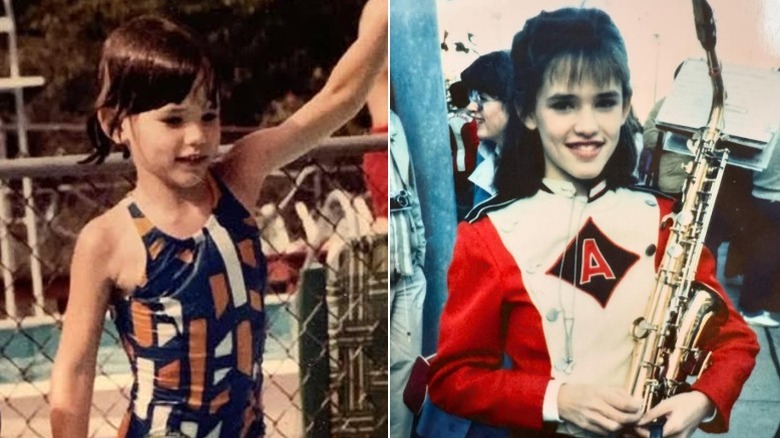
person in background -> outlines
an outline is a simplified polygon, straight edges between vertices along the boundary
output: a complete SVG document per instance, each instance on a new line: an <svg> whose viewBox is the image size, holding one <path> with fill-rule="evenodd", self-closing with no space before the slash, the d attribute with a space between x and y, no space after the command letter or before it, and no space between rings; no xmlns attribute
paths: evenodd
<svg viewBox="0 0 780 438"><path fill-rule="evenodd" d="M682 190L682 186L687 174L684 166L691 161L691 156L663 150L664 134L656 125L657 116L666 98L662 97L653 106L643 126L643 149L640 161L640 178L645 179L645 184L650 187L679 198ZM680 63L673 74L675 79L684 64Z"/></svg>
<svg viewBox="0 0 780 438"><path fill-rule="evenodd" d="M422 353L422 309L425 297L426 281L423 269L426 245L424 227L407 140L399 117L391 109L389 121L389 150L390 154L389 203L390 329L389 337L390 345L389 362L390 436L394 438L409 438L412 432L413 414L403 403L403 393L415 360Z"/></svg>
<svg viewBox="0 0 780 438"><path fill-rule="evenodd" d="M745 257L743 282L738 303L746 322L753 325L772 328L779 327L780 323L770 312L780 312L780 249L780 147L775 145L766 168L754 174L751 195L748 202L752 205L753 214L749 216L750 231L743 234L746 244L744 248ZM746 217L741 220L747 222Z"/></svg>
<svg viewBox="0 0 780 438"><path fill-rule="evenodd" d="M469 101L469 91L462 81L458 81L451 84L448 89L449 95L449 106L448 119L450 143L451 148L456 208L456 217L458 221L462 220L473 206L474 187L468 179L476 164L479 141L477 134L477 121L471 117L467 108Z"/></svg>
<svg viewBox="0 0 780 438"><path fill-rule="evenodd" d="M479 57L461 73L461 81L469 91L469 103L467 109L477 126L477 135L480 141L477 153L475 170L468 177L469 181L474 184L472 209L495 194L493 183L497 158L500 152L509 115L509 95L512 77L512 66L508 51L495 51Z"/></svg>
<svg viewBox="0 0 780 438"><path fill-rule="evenodd" d="M367 152L363 154L363 160L362 169L365 183L371 196L371 205L376 219L386 219L388 215L388 152L384 150ZM371 120L371 134L388 133L388 66L387 61L370 92L366 102Z"/></svg>

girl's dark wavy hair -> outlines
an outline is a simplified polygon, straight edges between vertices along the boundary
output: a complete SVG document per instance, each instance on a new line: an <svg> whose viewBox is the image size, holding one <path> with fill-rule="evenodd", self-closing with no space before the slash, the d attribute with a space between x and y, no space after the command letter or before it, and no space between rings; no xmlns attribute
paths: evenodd
<svg viewBox="0 0 780 438"><path fill-rule="evenodd" d="M87 124L87 133L95 151L81 163L102 163L116 144L111 137L119 128L123 119L129 116L156 109L171 103L180 103L187 97L198 79L205 87L209 102L216 107L218 102L218 85L214 67L205 44L190 30L163 17L143 16L134 19L113 31L105 41L98 69L98 80L99 92L95 105L96 113L89 118ZM97 110L110 109L111 118L107 122L107 132L103 130L97 116ZM126 159L130 154L126 147L123 152Z"/></svg>
<svg viewBox="0 0 780 438"><path fill-rule="evenodd" d="M534 195L541 186L545 168L545 160L539 130L530 131L522 122L536 107L538 93L544 81L553 78L563 78L575 84L584 79L592 79L599 85L604 85L616 80L621 84L624 101L631 98L632 92L625 45L617 28L606 13L597 9L565 8L551 12L544 12L526 22L522 30L514 36L511 52L514 74L512 83L511 96L514 108L510 109L503 149L498 161L494 183L500 200L528 197ZM601 173L609 188L625 187L636 182L633 173L638 158L633 139L636 129L633 123L625 123L621 126L617 148Z"/></svg>

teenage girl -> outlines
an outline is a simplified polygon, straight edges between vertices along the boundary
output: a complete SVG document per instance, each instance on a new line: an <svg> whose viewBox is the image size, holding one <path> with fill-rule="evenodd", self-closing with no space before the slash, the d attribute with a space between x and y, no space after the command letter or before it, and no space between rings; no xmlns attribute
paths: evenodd
<svg viewBox="0 0 780 438"><path fill-rule="evenodd" d="M727 431L731 409L753 367L758 347L755 334L747 327L716 280L712 255L705 250L695 278L713 287L726 301L729 313L722 325L704 332L701 347L712 352L712 364L692 386L691 391L668 398L643 414L640 401L625 389L634 342L629 331L634 319L643 314L669 233L660 225L662 218L671 212L672 202L664 197L632 189L636 155L631 127L626 122L630 112L631 92L626 51L621 35L609 16L600 10L569 8L543 13L529 20L513 42L511 54L514 68L513 103L496 177L497 200L482 208L473 222L460 224L448 279L449 296L441 318L438 352L429 372L429 394L433 403L452 414L507 428L514 437L608 435L621 431L648 436L642 425L664 416L663 436L689 437L697 427L712 432ZM502 367L506 356L511 366Z"/></svg>

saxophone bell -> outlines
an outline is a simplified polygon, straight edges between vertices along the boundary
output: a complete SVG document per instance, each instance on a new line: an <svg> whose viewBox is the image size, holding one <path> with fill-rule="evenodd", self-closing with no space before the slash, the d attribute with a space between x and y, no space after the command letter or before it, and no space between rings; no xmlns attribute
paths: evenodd
<svg viewBox="0 0 780 438"><path fill-rule="evenodd" d="M665 379L669 384L670 396L683 391L685 383L688 377L693 376L697 378L708 368L711 362L711 352L696 348L699 344L705 328L714 328L720 326L727 318L727 308L723 299L711 287L695 281L691 288L693 292L677 327L676 344L670 354L668 366L665 375Z"/></svg>

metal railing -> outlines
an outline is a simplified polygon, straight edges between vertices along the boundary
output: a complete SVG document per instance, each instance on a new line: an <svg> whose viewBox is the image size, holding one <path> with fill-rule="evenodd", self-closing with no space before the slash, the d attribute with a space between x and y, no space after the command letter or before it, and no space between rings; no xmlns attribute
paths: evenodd
<svg viewBox="0 0 780 438"><path fill-rule="evenodd" d="M385 221L373 219L360 161L364 152L386 149L387 136L357 136L330 138L304 158L268 177L255 211L270 271L266 301L268 334L264 365L264 412L268 436L387 436L387 243ZM103 165L77 165L78 156L0 160L0 247L4 286L0 304L0 393L3 437L50 437L47 399L50 371L59 338L63 311L67 302L70 258L76 236L85 223L119 201L132 186L133 165L113 154ZM90 437L114 437L126 409L131 379L128 361L112 323L107 320L100 344L90 427ZM37 240L31 240L29 230L20 218L32 216ZM32 261L40 265L40 273L31 268ZM32 182L29 190L24 189L23 179Z"/></svg>

